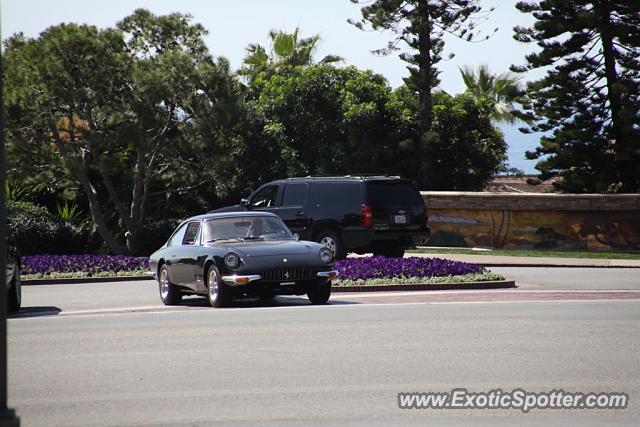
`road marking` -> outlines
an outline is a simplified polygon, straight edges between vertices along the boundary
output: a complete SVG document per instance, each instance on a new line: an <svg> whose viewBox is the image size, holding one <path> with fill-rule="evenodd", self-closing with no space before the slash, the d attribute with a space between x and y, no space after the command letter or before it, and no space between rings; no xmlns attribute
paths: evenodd
<svg viewBox="0 0 640 427"><path fill-rule="evenodd" d="M613 293L636 293L640 294L640 289L618 290L609 290L605 289L593 290L583 290L541 289L492 289L488 290L453 290L431 291L413 291L391 292L378 292L374 293L366 292L356 292L332 294L331 299L367 298L379 298L382 296L407 296L430 295L447 295L458 294L462 295L479 294L512 294L535 293Z"/></svg>
<svg viewBox="0 0 640 427"><path fill-rule="evenodd" d="M222 309L215 309L204 306L148 306L144 309L140 308L125 311L118 309L81 310L62 312L50 315L23 316L13 317L8 320L22 320L33 319L72 318L96 316L112 316L158 314L195 313L224 313L237 311L280 310L296 309L313 310L339 309L343 307L351 307L355 308L401 306L418 305L449 305L472 304L497 304L530 303L540 304L545 303L598 303L605 302L609 303L618 302L640 302L640 298L635 299L587 299L527 300L461 301L426 301L410 302L368 303L364 304L310 305L271 306L259 307L234 307Z"/></svg>

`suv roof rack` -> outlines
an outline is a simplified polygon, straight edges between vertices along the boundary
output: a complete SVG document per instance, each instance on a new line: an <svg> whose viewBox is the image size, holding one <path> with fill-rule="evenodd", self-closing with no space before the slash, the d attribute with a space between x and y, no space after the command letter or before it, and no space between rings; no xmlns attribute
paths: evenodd
<svg viewBox="0 0 640 427"><path fill-rule="evenodd" d="M346 175L310 175L303 177L295 177L287 178L287 180L313 179L341 179L350 178L354 179L373 178L382 178L401 179L401 176L395 176L380 174L350 174Z"/></svg>

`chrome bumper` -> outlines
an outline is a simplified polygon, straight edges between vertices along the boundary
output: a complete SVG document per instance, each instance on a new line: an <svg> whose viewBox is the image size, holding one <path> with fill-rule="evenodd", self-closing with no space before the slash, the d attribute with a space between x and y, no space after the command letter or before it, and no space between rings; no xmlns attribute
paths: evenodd
<svg viewBox="0 0 640 427"><path fill-rule="evenodd" d="M224 283L231 286L245 285L250 283L254 281L261 280L262 277L259 275L230 275L228 276L222 276L221 278ZM338 275L338 270L332 270L330 271L325 271L317 272L316 275L317 277L322 278L329 280L335 279Z"/></svg>
<svg viewBox="0 0 640 427"><path fill-rule="evenodd" d="M318 277L325 278L329 280L335 279L338 275L339 274L337 270L330 270L332 271L328 271L318 272L317 275Z"/></svg>

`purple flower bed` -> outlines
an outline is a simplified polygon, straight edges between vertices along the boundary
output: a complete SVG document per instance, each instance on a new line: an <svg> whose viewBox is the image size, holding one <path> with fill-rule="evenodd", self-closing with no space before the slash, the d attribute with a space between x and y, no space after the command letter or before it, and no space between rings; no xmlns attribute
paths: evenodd
<svg viewBox="0 0 640 427"><path fill-rule="evenodd" d="M144 257L135 257L120 255L46 255L40 255L26 256L22 257L22 274L37 274L68 273L81 272L91 274L107 272L114 272L114 273L144 269L148 269L148 258Z"/></svg>
<svg viewBox="0 0 640 427"><path fill-rule="evenodd" d="M340 272L339 279L346 280L359 280L404 277L425 277L459 275L475 273L484 273L488 271L479 265L436 258L411 257L407 258L389 258L381 256L371 257L350 258L345 260L335 261L334 266ZM54 273L85 273L89 275L111 272L116 273L148 269L148 258L119 255L48 255L23 256L22 260L23 266L22 274L39 274L46 275Z"/></svg>
<svg viewBox="0 0 640 427"><path fill-rule="evenodd" d="M384 278L407 277L426 277L439 276L462 275L476 273L486 273L486 269L479 265L437 258L410 257L406 258L389 258L382 256L351 258L343 260L335 261L334 266L339 272L338 280L360 280Z"/></svg>

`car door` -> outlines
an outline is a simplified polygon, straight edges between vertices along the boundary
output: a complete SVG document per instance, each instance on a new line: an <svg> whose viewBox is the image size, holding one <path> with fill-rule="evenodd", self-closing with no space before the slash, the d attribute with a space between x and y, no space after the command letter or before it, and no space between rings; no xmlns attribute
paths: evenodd
<svg viewBox="0 0 640 427"><path fill-rule="evenodd" d="M307 240L311 239L310 226L311 219L308 214L309 183L285 183L280 203L275 213L282 218L285 223L293 233L297 233L302 240Z"/></svg>
<svg viewBox="0 0 640 427"><path fill-rule="evenodd" d="M165 251L166 255L164 260L167 266L169 280L173 283L177 284L179 275L178 254L180 251L188 223L185 222L179 226L167 242L167 247Z"/></svg>
<svg viewBox="0 0 640 427"><path fill-rule="evenodd" d="M266 184L260 188L249 197L248 202L248 208L251 210L255 210L275 213L281 190L281 184Z"/></svg>
<svg viewBox="0 0 640 427"><path fill-rule="evenodd" d="M176 283L183 286L195 288L195 268L197 261L197 252L200 235L201 221L195 221L190 221L187 225L181 245L175 247L175 252L176 256L174 266Z"/></svg>

